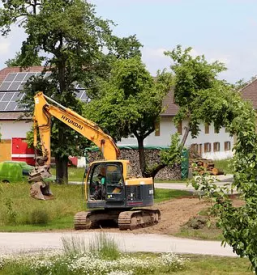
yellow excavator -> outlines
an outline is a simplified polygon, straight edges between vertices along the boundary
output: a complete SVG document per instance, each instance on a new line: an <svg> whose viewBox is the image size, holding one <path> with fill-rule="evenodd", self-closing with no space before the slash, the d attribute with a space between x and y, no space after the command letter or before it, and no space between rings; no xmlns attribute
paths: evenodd
<svg viewBox="0 0 257 275"><path fill-rule="evenodd" d="M51 153L50 148L51 126L51 117L55 117L94 143L102 152L104 160L92 162L86 170L84 182L85 186L85 195L88 211L83 211L76 214L74 218L74 229L84 229L97 228L104 221L113 221L118 224L119 229L123 230L149 226L156 224L160 219L161 215L159 209L145 208L140 207L152 206L154 198L153 182L153 178L140 178L132 177L130 162L127 160L118 160L120 152L113 139L101 129L98 125L91 121L84 118L70 109L63 106L45 95L41 91L34 96L35 103L34 116L34 147L36 148L38 143L37 136L39 131L42 150L42 156L37 158L35 168L30 174L29 180L31 183L30 194L32 198L46 200L53 197L46 179L51 176L50 169Z"/></svg>

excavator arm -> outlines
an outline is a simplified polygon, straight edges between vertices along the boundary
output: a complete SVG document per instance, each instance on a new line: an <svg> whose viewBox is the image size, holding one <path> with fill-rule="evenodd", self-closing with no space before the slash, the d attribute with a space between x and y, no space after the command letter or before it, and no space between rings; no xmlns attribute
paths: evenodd
<svg viewBox="0 0 257 275"><path fill-rule="evenodd" d="M37 159L37 164L29 179L32 182L40 183L31 188L31 196L43 199L43 197L40 193L38 197L34 194L40 192L47 195L51 194L48 184L44 183L44 177L46 178L51 175L49 171L51 159L50 141L51 135L51 117L55 117L94 143L101 151L105 160L116 160L120 153L113 139L101 129L98 125L91 121L84 118L72 110L61 105L45 95L41 91L34 96L35 103L34 114L34 147L37 148L37 131L39 131L40 138L42 149L43 157Z"/></svg>
<svg viewBox="0 0 257 275"><path fill-rule="evenodd" d="M34 98L35 102L34 117L34 125L38 127L44 156L48 156L48 164L50 164L50 146L51 124L51 117L55 117L85 137L93 142L101 151L103 155L106 160L116 160L120 153L118 148L112 138L104 132L98 125L91 121L84 118L75 112L70 109L63 106L45 95L40 91ZM37 140L35 137L35 142L34 146L36 146ZM53 103L54 105L48 103L47 100ZM34 137L37 136L35 132Z"/></svg>

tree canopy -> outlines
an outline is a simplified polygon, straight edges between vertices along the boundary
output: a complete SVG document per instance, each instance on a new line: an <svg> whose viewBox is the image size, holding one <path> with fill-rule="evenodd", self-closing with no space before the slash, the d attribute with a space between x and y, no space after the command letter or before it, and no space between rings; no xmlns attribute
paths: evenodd
<svg viewBox="0 0 257 275"><path fill-rule="evenodd" d="M92 100L88 105L85 111L86 116L108 130L116 140L133 135L138 141L140 160L140 167L143 175L147 175L147 167L144 156L144 147L143 143L145 138L151 134L155 129L155 124L162 110L162 100L169 90L172 82L172 76L163 72L158 74L155 80L147 70L139 57L134 57L129 59L121 59L115 62L111 71L110 78L102 84L101 88L102 92L102 97L96 100Z"/></svg>

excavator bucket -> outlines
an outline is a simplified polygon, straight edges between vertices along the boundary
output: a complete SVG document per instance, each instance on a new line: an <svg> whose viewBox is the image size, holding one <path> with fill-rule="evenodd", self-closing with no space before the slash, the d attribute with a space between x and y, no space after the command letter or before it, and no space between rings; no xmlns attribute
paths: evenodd
<svg viewBox="0 0 257 275"><path fill-rule="evenodd" d="M53 199L53 195L51 191L50 190L49 182L46 181L51 177L51 174L49 170L49 166L45 165L41 166L37 166L30 172L29 179L28 179L30 183L32 183L30 190L30 196L33 198L41 200L46 200Z"/></svg>
<svg viewBox="0 0 257 275"><path fill-rule="evenodd" d="M35 182L35 183L31 185L30 192L30 196L33 198L41 200L47 200L52 199L54 198L50 190L50 188L49 184L41 181L37 182Z"/></svg>

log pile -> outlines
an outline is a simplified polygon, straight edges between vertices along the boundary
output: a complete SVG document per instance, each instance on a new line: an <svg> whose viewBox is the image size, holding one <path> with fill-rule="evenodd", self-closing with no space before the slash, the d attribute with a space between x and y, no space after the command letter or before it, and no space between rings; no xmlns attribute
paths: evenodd
<svg viewBox="0 0 257 275"><path fill-rule="evenodd" d="M140 177L142 176L139 165L139 154L137 149L121 149L120 152L121 153L119 159L128 159L130 162L132 168L132 172L134 176L138 176ZM181 179L181 167L178 165L172 168L168 167L164 168L158 172L155 178L158 179L164 179L162 180L171 179ZM145 149L145 155L146 161L148 165L150 167L159 163L160 163L160 150L158 149ZM87 160L90 162L97 160L101 160L102 158L101 153L98 151L88 151L87 154Z"/></svg>
<svg viewBox="0 0 257 275"><path fill-rule="evenodd" d="M196 151L191 148L189 151L189 167L193 169L192 170L200 173L200 174L204 172L205 171L209 172L212 175L221 175L225 173L219 169L215 167L214 161L210 159L205 159L200 156ZM195 166L197 167L192 167Z"/></svg>

